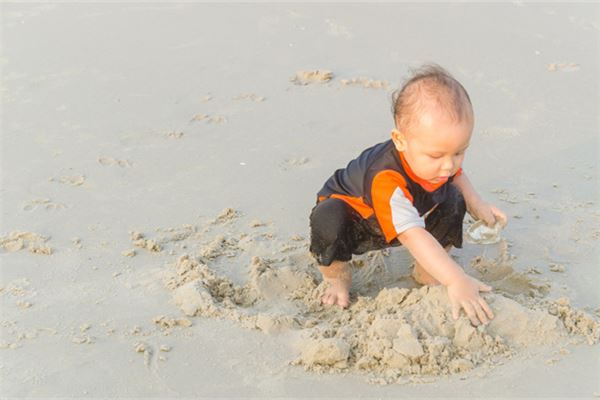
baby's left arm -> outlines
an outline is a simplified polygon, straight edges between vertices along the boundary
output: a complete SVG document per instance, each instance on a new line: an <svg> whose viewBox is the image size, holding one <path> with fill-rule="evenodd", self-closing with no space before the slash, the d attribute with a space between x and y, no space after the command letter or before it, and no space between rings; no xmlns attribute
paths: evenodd
<svg viewBox="0 0 600 400"><path fill-rule="evenodd" d="M462 193L466 203L467 210L471 216L478 220L482 220L489 226L493 226L497 220L501 222L502 225L506 225L507 219L506 214L493 205L490 204L483 201L470 182L464 171L461 174L453 179L453 184L455 184Z"/></svg>

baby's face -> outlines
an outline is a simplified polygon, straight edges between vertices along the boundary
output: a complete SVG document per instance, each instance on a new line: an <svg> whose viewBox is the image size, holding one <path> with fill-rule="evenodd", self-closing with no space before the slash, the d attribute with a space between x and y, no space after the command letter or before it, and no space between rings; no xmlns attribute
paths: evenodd
<svg viewBox="0 0 600 400"><path fill-rule="evenodd" d="M445 182L448 178L456 173L461 166L470 140L473 128L473 118L467 118L459 122L453 121L437 112L425 112L413 125L407 132L400 132L396 130L391 135L398 150L403 152L404 157L412 170L418 177L436 185Z"/></svg>

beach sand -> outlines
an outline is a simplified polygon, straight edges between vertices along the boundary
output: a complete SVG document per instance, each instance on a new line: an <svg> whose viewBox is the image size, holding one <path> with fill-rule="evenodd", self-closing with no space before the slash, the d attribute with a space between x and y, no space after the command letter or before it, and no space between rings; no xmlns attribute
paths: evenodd
<svg viewBox="0 0 600 400"><path fill-rule="evenodd" d="M599 56L600 6L593 4L511 4L249 4L243 5L131 3L79 4L1 4L1 67L0 394L4 397L440 397L600 397L600 353L600 191ZM387 139L392 128L391 94L411 69L425 62L439 62L465 86L474 105L476 120L473 138L463 166L481 195L508 213L509 224L491 244L469 243L451 253L468 272L495 287L486 297L497 316L489 325L475 330L464 317L452 322L444 288L420 288L410 277L411 257L399 248L370 253L354 260L350 309L321 307L317 298L324 288L309 252L308 216L324 180L369 146Z"/></svg>

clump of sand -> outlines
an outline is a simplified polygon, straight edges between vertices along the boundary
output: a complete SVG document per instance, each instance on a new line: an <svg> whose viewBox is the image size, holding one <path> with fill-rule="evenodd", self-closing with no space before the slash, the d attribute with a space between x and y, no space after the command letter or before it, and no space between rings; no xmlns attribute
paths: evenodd
<svg viewBox="0 0 600 400"><path fill-rule="evenodd" d="M100 156L97 160L101 165L106 166L118 166L122 168L128 167L132 167L132 163L128 160L122 159L117 159L112 157L104 156Z"/></svg>
<svg viewBox="0 0 600 400"><path fill-rule="evenodd" d="M195 115L194 115L191 120L192 121L204 121L211 124L221 124L225 122L226 122L226 118L224 116L216 115L209 115L200 113Z"/></svg>
<svg viewBox="0 0 600 400"><path fill-rule="evenodd" d="M229 207L224 209L223 209L212 222L214 224L220 224L228 222L240 217L241 213Z"/></svg>
<svg viewBox="0 0 600 400"><path fill-rule="evenodd" d="M154 240L145 238L144 234L136 231L130 231L130 237L134 246L140 248L145 249L152 252L160 252L161 248L159 244ZM134 256L135 252L131 253L131 251L124 253L125 256Z"/></svg>
<svg viewBox="0 0 600 400"><path fill-rule="evenodd" d="M289 170L287 169L298 167L307 164L311 160L307 157L299 157L297 158L289 158L284 160L280 165L283 170Z"/></svg>
<svg viewBox="0 0 600 400"><path fill-rule="evenodd" d="M304 71L299 71L289 80L297 85L305 85L317 83L326 83L330 81L333 77L333 73L328 70L312 70L306 71L302 70Z"/></svg>
<svg viewBox="0 0 600 400"><path fill-rule="evenodd" d="M596 319L591 315L580 310L575 309L572 307L568 298L563 297L551 302L549 309L549 313L558 317L563 323L569 333L584 337L588 344L592 345L598 343L600 340L600 325Z"/></svg>
<svg viewBox="0 0 600 400"><path fill-rule="evenodd" d="M255 229L243 233L248 224L236 210L226 209L215 218L207 221L206 226L181 239L188 249L196 249L179 255L165 270L165 285L173 293L173 301L186 316L227 319L249 329L257 329L269 334L293 330L299 338L298 357L290 362L316 372L351 372L365 374L375 383L401 382L410 378L464 373L483 367L503 363L522 352L530 352L542 346L562 346L575 336L593 344L599 341L600 324L594 317L572 308L564 298L551 303L546 298L550 286L515 270L505 241L501 241L499 255L494 260L476 256L472 263L477 277L491 284L496 290L483 295L494 311L496 317L487 325L474 328L464 314L456 321L452 317L445 287L417 287L407 276L393 277L385 262L391 251L369 253L353 261L353 301L349 308L324 307L319 300L326 287L315 272L316 266L307 252L308 242L299 234L287 240L279 240Z"/></svg>
<svg viewBox="0 0 600 400"><path fill-rule="evenodd" d="M233 96L233 100L249 100L255 102L263 102L265 99L265 97L256 95L257 94L251 93L243 93L234 97Z"/></svg>
<svg viewBox="0 0 600 400"><path fill-rule="evenodd" d="M32 232L24 231L17 231L9 233L8 235L0 237L0 247L9 252L15 252L26 248L33 254L51 255L53 251L52 248L46 245L49 238Z"/></svg>
<svg viewBox="0 0 600 400"><path fill-rule="evenodd" d="M379 80L374 80L369 78L363 77L356 77L358 78L344 79L340 81L342 85L347 86L359 86L364 88L373 89L382 89L386 90L389 88L389 84L387 81Z"/></svg>
<svg viewBox="0 0 600 400"><path fill-rule="evenodd" d="M184 135L184 133L179 131L173 131L171 132L170 132L165 135L167 138L174 139L181 139Z"/></svg>
<svg viewBox="0 0 600 400"><path fill-rule="evenodd" d="M192 322L186 318L173 318L162 315L159 316L157 316L152 320L155 324L162 328L186 327L192 326Z"/></svg>

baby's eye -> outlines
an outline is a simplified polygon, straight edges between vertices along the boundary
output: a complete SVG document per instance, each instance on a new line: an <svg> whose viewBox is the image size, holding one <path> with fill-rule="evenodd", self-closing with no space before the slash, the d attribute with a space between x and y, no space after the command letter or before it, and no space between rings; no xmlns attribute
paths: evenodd
<svg viewBox="0 0 600 400"><path fill-rule="evenodd" d="M438 159L444 157L441 155L430 155L428 156L434 159Z"/></svg>

